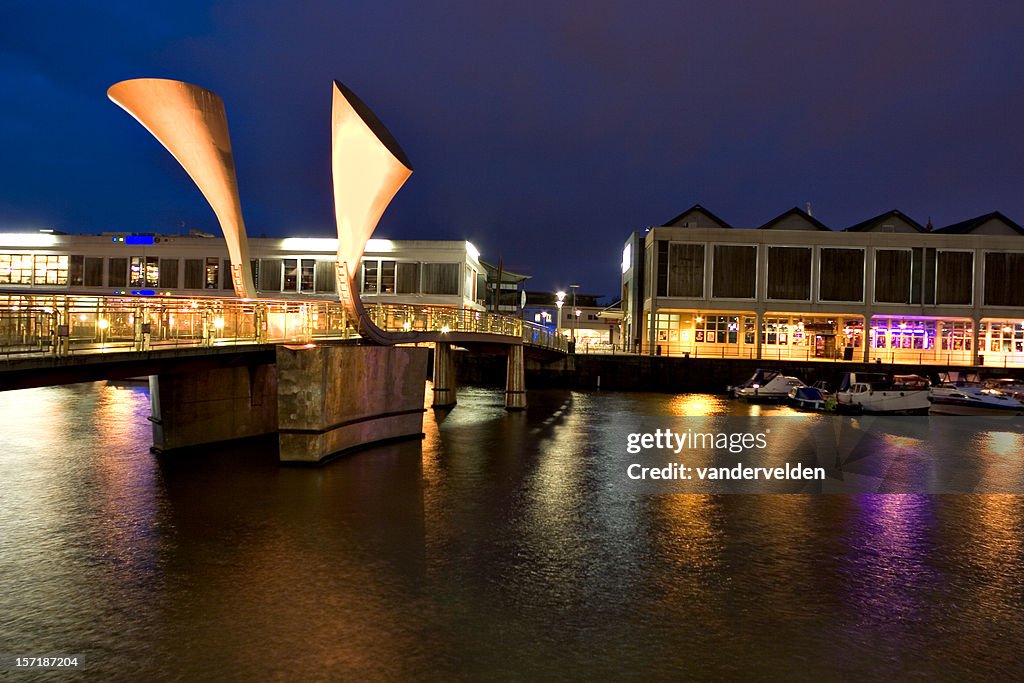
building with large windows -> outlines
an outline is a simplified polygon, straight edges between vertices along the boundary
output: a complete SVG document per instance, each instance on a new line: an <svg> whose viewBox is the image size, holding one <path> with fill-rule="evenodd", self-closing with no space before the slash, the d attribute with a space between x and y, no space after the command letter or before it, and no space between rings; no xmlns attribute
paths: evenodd
<svg viewBox="0 0 1024 683"><path fill-rule="evenodd" d="M649 354L782 359L830 359L908 363L970 364L1024 367L1024 228L997 212L936 230L927 229L898 211L887 212L841 231L833 231L805 211L795 208L754 229L735 229L698 204L663 226L647 229L640 250L636 234L625 243L623 265L623 324L639 325L642 351Z"/></svg>
<svg viewBox="0 0 1024 683"><path fill-rule="evenodd" d="M226 241L201 233L179 236L125 234L71 235L44 233L0 233L0 288L9 291L51 291L154 296L169 295L234 297ZM411 303L483 310L482 267L477 249L469 242L369 239L357 278L364 303ZM249 240L252 273L259 295L269 298L307 297L337 299L335 280L337 239L292 237L280 239L254 238Z"/></svg>

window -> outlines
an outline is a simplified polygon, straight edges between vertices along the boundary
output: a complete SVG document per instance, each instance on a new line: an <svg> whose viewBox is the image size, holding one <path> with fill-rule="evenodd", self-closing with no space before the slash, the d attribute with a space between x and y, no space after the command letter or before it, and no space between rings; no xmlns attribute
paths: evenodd
<svg viewBox="0 0 1024 683"><path fill-rule="evenodd" d="M810 296L811 248L802 247L769 247L768 256L768 269L767 298L777 300L808 300Z"/></svg>
<svg viewBox="0 0 1024 683"><path fill-rule="evenodd" d="M206 289L217 289L219 284L219 269L220 271L219 260L217 257L209 257L206 259L205 270L205 276L204 281Z"/></svg>
<svg viewBox="0 0 1024 683"><path fill-rule="evenodd" d="M314 282L315 260L311 259L302 259L300 263L300 291L307 292L312 292L314 289Z"/></svg>
<svg viewBox="0 0 1024 683"><path fill-rule="evenodd" d="M258 290L260 289L260 261L257 259L250 259L250 267L254 288Z"/></svg>
<svg viewBox="0 0 1024 683"><path fill-rule="evenodd" d="M460 264L455 263L451 264L433 264L423 264L423 292L427 294L450 295L459 295L459 282Z"/></svg>
<svg viewBox="0 0 1024 683"><path fill-rule="evenodd" d="M393 261L381 261L381 268L380 285L382 294L395 294L396 263Z"/></svg>
<svg viewBox="0 0 1024 683"><path fill-rule="evenodd" d="M909 303L911 295L911 270L912 254L910 250L878 249L875 253L875 301L879 303Z"/></svg>
<svg viewBox="0 0 1024 683"><path fill-rule="evenodd" d="M144 284L144 258L135 256L130 258L129 279L129 286L136 287L142 287Z"/></svg>
<svg viewBox="0 0 1024 683"><path fill-rule="evenodd" d="M935 279L936 285L935 304L969 305L972 303L973 281L973 252L951 251L938 251L936 258L936 274Z"/></svg>
<svg viewBox="0 0 1024 683"><path fill-rule="evenodd" d="M1024 287L1019 286L1024 280L1024 252L987 252L985 258L984 304L990 306L1024 306ZM1008 283L1017 283L1018 286L1008 286Z"/></svg>
<svg viewBox="0 0 1024 683"><path fill-rule="evenodd" d="M88 287L103 287L103 273L104 259L99 257L85 257L84 262L84 285Z"/></svg>
<svg viewBox="0 0 1024 683"><path fill-rule="evenodd" d="M127 284L128 258L110 258L108 261L108 286L113 287L125 287Z"/></svg>
<svg viewBox="0 0 1024 683"><path fill-rule="evenodd" d="M864 251L860 249L834 248L822 248L820 252L819 277L819 299L827 301L860 302L863 298Z"/></svg>
<svg viewBox="0 0 1024 683"><path fill-rule="evenodd" d="M283 259L283 286L282 291L286 291L291 292L296 291L298 282L298 263L297 259Z"/></svg>
<svg viewBox="0 0 1024 683"><path fill-rule="evenodd" d="M133 287L154 287L158 286L159 280L159 261L158 257L143 257L135 256L130 258L129 276L129 285Z"/></svg>
<svg viewBox="0 0 1024 683"><path fill-rule="evenodd" d="M336 290L336 269L335 262L330 260L317 260L315 267L315 288L317 292L325 292L334 293Z"/></svg>
<svg viewBox="0 0 1024 683"><path fill-rule="evenodd" d="M32 255L28 254L0 254L0 284L23 284L28 285L32 284Z"/></svg>
<svg viewBox="0 0 1024 683"><path fill-rule="evenodd" d="M69 284L73 286L82 286L84 283L85 257L81 255L72 255L69 260Z"/></svg>
<svg viewBox="0 0 1024 683"><path fill-rule="evenodd" d="M68 281L68 255L37 255L34 257L35 267L35 283L37 286L42 285L67 285Z"/></svg>
<svg viewBox="0 0 1024 683"><path fill-rule="evenodd" d="M222 288L226 290L233 290L234 288L233 278L231 276L232 271L231 268L231 261L225 258L222 262L223 275L222 284Z"/></svg>
<svg viewBox="0 0 1024 683"><path fill-rule="evenodd" d="M669 267L668 274L668 296L677 297L699 298L703 296L704 284L704 244L699 244L670 243L668 254Z"/></svg>
<svg viewBox="0 0 1024 683"><path fill-rule="evenodd" d="M396 263L396 293L403 294L414 294L419 292L419 263Z"/></svg>
<svg viewBox="0 0 1024 683"><path fill-rule="evenodd" d="M173 259L161 258L159 264L159 287L165 289L175 289L179 287L179 259Z"/></svg>
<svg viewBox="0 0 1024 683"><path fill-rule="evenodd" d="M378 266L379 262L375 260L364 260L362 263L362 270L363 272L361 280L362 284L362 293L367 294L377 294L378 290Z"/></svg>
<svg viewBox="0 0 1024 683"><path fill-rule="evenodd" d="M733 245L715 245L713 256L714 260L713 271L712 291L715 298L751 299L756 297L757 253L757 246Z"/></svg>
<svg viewBox="0 0 1024 683"><path fill-rule="evenodd" d="M200 259L185 259L185 280L184 289L203 289L203 261Z"/></svg>
<svg viewBox="0 0 1024 683"><path fill-rule="evenodd" d="M268 259L260 261L260 286L263 291L279 292L282 288L283 268L285 262L281 259Z"/></svg>
<svg viewBox="0 0 1024 683"><path fill-rule="evenodd" d="M466 266L465 280L463 289L465 298L475 301L477 294L477 287L478 275L477 271L467 264Z"/></svg>

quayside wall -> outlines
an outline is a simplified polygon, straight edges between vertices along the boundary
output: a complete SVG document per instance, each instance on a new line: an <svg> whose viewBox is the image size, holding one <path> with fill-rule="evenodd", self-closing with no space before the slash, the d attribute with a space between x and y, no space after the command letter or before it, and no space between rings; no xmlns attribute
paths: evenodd
<svg viewBox="0 0 1024 683"><path fill-rule="evenodd" d="M563 388L585 390L650 391L674 393L698 392L703 393L724 393L727 387L747 380L758 368L783 370L786 374L795 375L808 384L824 380L834 390L845 372L893 372L897 374L919 374L937 380L941 373L951 370L961 372L980 372L983 377L1020 377L1021 371L953 366L815 361L775 361L742 359L688 358L617 355L574 355L552 362L527 361L526 384L529 389L548 388ZM460 383L470 384L499 385L505 380L505 365L503 359L464 353L455 355L456 374Z"/></svg>

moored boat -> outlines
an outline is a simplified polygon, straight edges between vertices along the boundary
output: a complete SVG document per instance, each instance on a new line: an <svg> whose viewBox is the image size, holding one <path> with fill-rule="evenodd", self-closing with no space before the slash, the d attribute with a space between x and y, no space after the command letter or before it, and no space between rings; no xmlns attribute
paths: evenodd
<svg viewBox="0 0 1024 683"><path fill-rule="evenodd" d="M926 415L931 405L929 401L929 379L916 375L892 375L885 373L845 373L836 395L837 409L846 412L888 415Z"/></svg>
<svg viewBox="0 0 1024 683"><path fill-rule="evenodd" d="M930 412L934 414L959 415L1024 415L1024 403L1013 396L998 389L985 386L978 380L976 375L967 376L962 373L947 373L940 384L930 388L929 395L931 406Z"/></svg>
<svg viewBox="0 0 1024 683"><path fill-rule="evenodd" d="M788 403L797 410L808 411L821 411L825 409L828 394L818 387L804 386L799 386L791 389L788 395Z"/></svg>
<svg viewBox="0 0 1024 683"><path fill-rule="evenodd" d="M728 388L732 397L754 402L786 401L792 388L806 386L799 378L784 375L778 371L766 371L759 368L752 377L743 384Z"/></svg>
<svg viewBox="0 0 1024 683"><path fill-rule="evenodd" d="M983 384L984 388L997 390L1017 400L1024 402L1024 380L1009 378L998 378L996 379L988 379Z"/></svg>

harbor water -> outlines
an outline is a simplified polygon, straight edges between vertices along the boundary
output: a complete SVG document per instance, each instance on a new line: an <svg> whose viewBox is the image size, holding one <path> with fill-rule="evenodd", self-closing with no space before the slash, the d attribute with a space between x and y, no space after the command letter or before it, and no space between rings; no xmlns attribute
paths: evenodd
<svg viewBox="0 0 1024 683"><path fill-rule="evenodd" d="M0 653L25 656L77 655L91 678L106 680L582 679L604 677L647 679L1021 679L1024 667L1024 496L965 494L656 494L628 487L621 467L630 431L650 417L783 414L789 409L741 405L707 394L530 391L527 412L507 413L500 390L463 387L455 411L425 414L425 438L368 449L317 468L281 467L272 442L254 441L175 456L152 456L147 388L100 383L0 393ZM1024 443L1013 433L962 453L984 476L1010 490L1024 478Z"/></svg>

